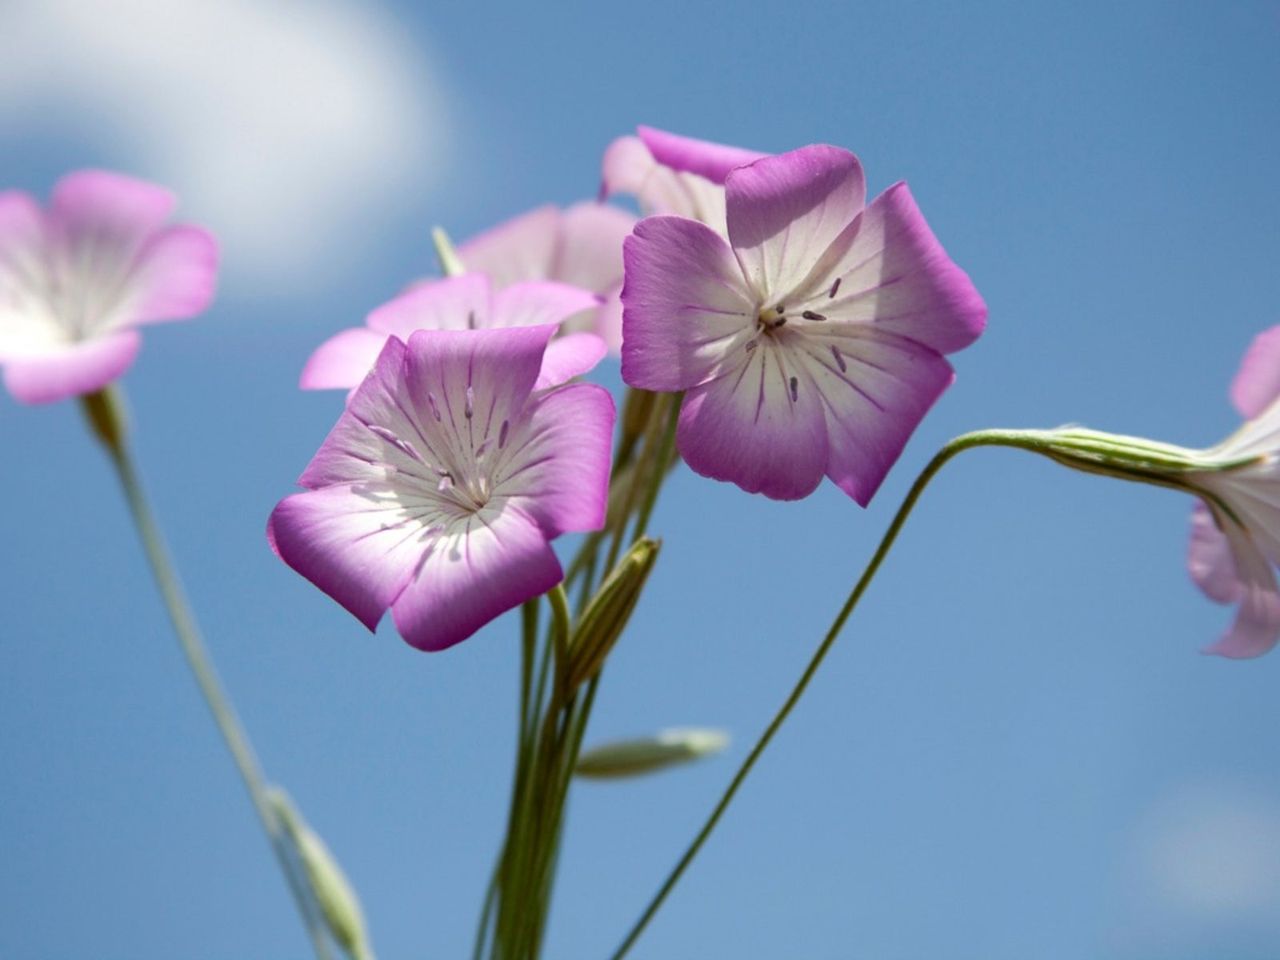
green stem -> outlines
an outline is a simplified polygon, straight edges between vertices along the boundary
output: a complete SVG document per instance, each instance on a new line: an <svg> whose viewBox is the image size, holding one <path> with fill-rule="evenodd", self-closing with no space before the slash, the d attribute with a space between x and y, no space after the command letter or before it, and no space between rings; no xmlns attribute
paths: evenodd
<svg viewBox="0 0 1280 960"><path fill-rule="evenodd" d="M266 798L265 782L249 740L223 690L180 583L126 443L121 397L114 386L81 398L86 415L115 468L153 574L183 652L199 688L232 757L250 799L290 887L318 958L328 960L331 956L321 923L291 863L279 823Z"/></svg>
<svg viewBox="0 0 1280 960"><path fill-rule="evenodd" d="M803 695L853 610L874 577L924 490L942 467L959 452L978 446L1012 446L1043 453L1034 431L989 430L965 434L950 441L937 453L916 479L869 562L795 686L741 765L705 823L616 951L612 955L611 960L621 960L640 936L713 831L757 761Z"/></svg>
<svg viewBox="0 0 1280 960"><path fill-rule="evenodd" d="M682 401L682 395L676 395L670 404L669 419L656 459L650 468L655 472L640 511L632 538L633 542L644 536L661 487L666 476L671 459ZM607 569L612 570L612 562Z"/></svg>
<svg viewBox="0 0 1280 960"><path fill-rule="evenodd" d="M510 837L514 828L526 763L526 750L533 684L533 662L535 658L538 621L538 598L524 602L521 609L522 631L522 648L515 780L510 800L506 836ZM495 864L484 900L472 954L473 960L481 959L494 931L490 924L509 861L504 849Z"/></svg>

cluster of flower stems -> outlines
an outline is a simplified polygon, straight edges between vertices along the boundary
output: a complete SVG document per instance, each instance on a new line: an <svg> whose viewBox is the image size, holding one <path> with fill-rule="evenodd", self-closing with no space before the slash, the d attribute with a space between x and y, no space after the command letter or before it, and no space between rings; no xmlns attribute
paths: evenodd
<svg viewBox="0 0 1280 960"><path fill-rule="evenodd" d="M674 443L681 396L628 389L613 466L609 507L605 529L585 536L561 583L545 595L550 615L541 616L541 597L523 604L517 748L507 828L483 905L473 953L474 960L530 960L540 955L546 931L570 785L607 657L625 628L660 546L646 535L662 483L679 460ZM358 902L321 843L308 833L298 814L273 797L249 742L216 675L146 499L130 454L120 389L114 385L84 398L81 406L116 469L159 588L192 671L228 747L291 890L319 960L330 960L334 943L353 960L373 960ZM611 958L619 960L629 951L717 825L742 783L800 698L887 555L922 492L944 464L961 451L980 446L1014 447L1043 455L1074 469L1196 492L1169 478L1196 465L1182 449L1082 430L985 430L961 435L943 446L914 481L880 542L793 689L751 749L701 828Z"/></svg>

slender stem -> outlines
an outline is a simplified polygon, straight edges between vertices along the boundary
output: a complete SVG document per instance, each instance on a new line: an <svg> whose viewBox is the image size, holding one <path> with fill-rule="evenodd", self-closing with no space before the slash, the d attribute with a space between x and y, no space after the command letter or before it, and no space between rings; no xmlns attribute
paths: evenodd
<svg viewBox="0 0 1280 960"><path fill-rule="evenodd" d="M125 441L121 402L117 388L110 387L84 398L83 405L94 432L102 442L116 470L155 579L186 660L227 747L292 892L318 958L328 960L331 956L321 923L289 859L280 825L266 798L265 783L253 749L221 685L183 591Z"/></svg>
<svg viewBox="0 0 1280 960"><path fill-rule="evenodd" d="M757 761L801 698L853 610L876 574L925 488L941 468L953 457L964 450L983 445L1013 446L1044 452L1028 440L1031 432L991 430L965 434L950 441L937 453L916 479L869 562L793 689L741 765L705 823L616 951L612 955L611 960L621 960L640 936L713 831Z"/></svg>
<svg viewBox="0 0 1280 960"><path fill-rule="evenodd" d="M527 768L525 755L530 719L530 702L533 690L533 662L535 658L538 621L538 597L523 603L521 610L522 630L520 687L516 760L516 774L510 801L506 835L511 836L515 824L522 780L522 772ZM480 960L494 931L490 923L509 860L504 849L495 864L482 907L472 954L473 960Z"/></svg>
<svg viewBox="0 0 1280 960"><path fill-rule="evenodd" d="M641 508L632 537L633 542L644 536L661 487L666 476L671 459L683 395L678 395L670 402L669 419L656 459L652 465L654 473Z"/></svg>
<svg viewBox="0 0 1280 960"><path fill-rule="evenodd" d="M655 472L654 484L659 486L665 471L665 464L660 462L655 452L655 447L664 441L660 432L666 412L673 407L678 411L680 396L663 394L657 398L646 429L643 451L639 460L632 465L622 509L617 520L604 568L606 574L613 569L622 548L628 523L647 469Z"/></svg>

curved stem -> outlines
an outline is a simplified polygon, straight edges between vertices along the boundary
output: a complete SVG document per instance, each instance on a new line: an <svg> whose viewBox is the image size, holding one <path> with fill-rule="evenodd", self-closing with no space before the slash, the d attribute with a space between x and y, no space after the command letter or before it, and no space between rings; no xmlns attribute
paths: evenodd
<svg viewBox="0 0 1280 960"><path fill-rule="evenodd" d="M1043 452L1032 439L1035 431L988 430L965 434L950 441L938 452L916 479L894 517L871 559L794 687L741 765L705 823L616 951L611 955L611 960L621 960L640 936L713 831L757 761L803 695L853 610L870 584L924 490L942 467L958 453L976 446L991 445L1013 446Z"/></svg>
<svg viewBox="0 0 1280 960"><path fill-rule="evenodd" d="M251 745L220 682L174 568L158 524L151 509L127 446L119 395L113 386L83 398L83 406L94 432L102 442L116 470L149 563L186 660L236 766L251 801L292 892L318 958L327 960L331 957L321 923L293 869L279 823L266 798L265 781Z"/></svg>

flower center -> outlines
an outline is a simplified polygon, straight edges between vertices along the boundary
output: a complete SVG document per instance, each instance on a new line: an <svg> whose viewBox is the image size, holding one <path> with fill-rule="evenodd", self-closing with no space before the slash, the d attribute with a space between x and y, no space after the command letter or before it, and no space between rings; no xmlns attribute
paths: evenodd
<svg viewBox="0 0 1280 960"><path fill-rule="evenodd" d="M758 312L756 327L758 332L773 335L787 324L790 319L794 319L797 315L804 320L815 322L826 322L828 318L823 314L807 309L797 312L793 310L790 317L784 304L780 303L770 307L761 307Z"/></svg>
<svg viewBox="0 0 1280 960"><path fill-rule="evenodd" d="M775 331L779 330L787 323L788 319L785 306L780 303L770 307L760 307L757 318L757 331L772 335Z"/></svg>

